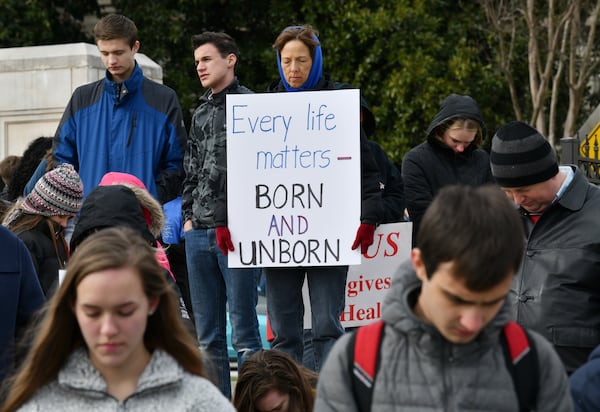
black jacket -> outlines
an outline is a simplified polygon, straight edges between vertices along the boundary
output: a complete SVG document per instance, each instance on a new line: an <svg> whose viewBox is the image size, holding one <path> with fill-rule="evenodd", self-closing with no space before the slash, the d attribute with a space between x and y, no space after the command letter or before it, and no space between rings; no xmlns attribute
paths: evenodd
<svg viewBox="0 0 600 412"><path fill-rule="evenodd" d="M70 244L73 253L77 246L92 233L103 228L125 226L137 231L140 235L150 243L154 244L156 239L149 229L144 217L140 202L133 191L128 187L121 185L113 185L109 186L99 186L92 190L85 200L80 211L79 218L73 232Z"/></svg>
<svg viewBox="0 0 600 412"><path fill-rule="evenodd" d="M423 215L433 198L442 187L454 184L462 184L476 186L494 182L490 167L488 153L483 150L477 148L475 144L469 145L463 153L455 154L453 150L435 137L434 130L440 125L455 117L464 117L473 119L479 122L483 130L484 126L479 109L473 99L467 96L450 95L444 102L440 110L431 123L427 131L427 140L412 149L404 156L402 166L402 175L404 186L404 191L408 212L413 225L413 246L416 242L416 238Z"/></svg>
<svg viewBox="0 0 600 412"><path fill-rule="evenodd" d="M576 169L573 180L559 200L543 213L534 226L526 212L522 210L527 239L526 251L522 265L513 282L511 292L513 315L517 322L542 334L554 345L569 373L585 362L591 352L600 342L600 189L591 183Z"/></svg>
<svg viewBox="0 0 600 412"><path fill-rule="evenodd" d="M34 228L30 230L20 231L15 234L25 243L31 255L33 263L45 296L49 297L53 292L57 286L58 278L58 271L65 268L68 257L67 245L64 239L62 227L49 219L45 218Z"/></svg>
<svg viewBox="0 0 600 412"><path fill-rule="evenodd" d="M393 223L403 221L405 205L404 190L402 178L400 171L395 164L390 161L384 149L376 141L368 140L369 146L379 170L380 176L380 188L382 196L383 208L383 218L381 223ZM376 129L376 123L375 118L367 101L361 95L361 126L366 134L367 138L371 139Z"/></svg>
<svg viewBox="0 0 600 412"><path fill-rule="evenodd" d="M127 227L136 231L150 244L156 247L156 238L151 232L145 219L140 202L133 190L123 185L116 184L107 186L98 186L92 190L85 200L80 211L79 219L75 227L70 243L72 252L91 234L104 228L113 227ZM186 327L192 332L194 328L185 305L179 288L170 274L165 270L165 277L178 296L180 313Z"/></svg>
<svg viewBox="0 0 600 412"><path fill-rule="evenodd" d="M401 174L398 169L389 159L383 148L376 142L369 140L369 146L379 168L381 178L380 183L380 188L382 196L383 208L383 217L380 223L392 223L404 221L404 214L405 204L403 182Z"/></svg>

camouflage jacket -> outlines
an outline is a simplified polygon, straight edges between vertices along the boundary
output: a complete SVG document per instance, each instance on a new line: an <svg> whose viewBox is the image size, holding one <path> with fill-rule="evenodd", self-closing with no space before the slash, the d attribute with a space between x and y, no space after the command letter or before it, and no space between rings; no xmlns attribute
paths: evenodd
<svg viewBox="0 0 600 412"><path fill-rule="evenodd" d="M200 102L193 116L188 139L188 147L184 157L185 180L183 185L182 204L182 212L183 222L192 219L194 229L203 228L211 228L227 225L227 199L226 128L226 94L232 94L253 93L249 89L239 84L238 80L234 79L230 85L219 93L213 95L210 89L201 97Z"/></svg>

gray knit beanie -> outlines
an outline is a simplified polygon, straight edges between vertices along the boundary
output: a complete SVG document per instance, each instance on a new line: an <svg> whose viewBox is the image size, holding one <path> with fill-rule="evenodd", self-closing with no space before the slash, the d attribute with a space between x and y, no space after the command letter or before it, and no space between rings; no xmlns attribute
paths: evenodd
<svg viewBox="0 0 600 412"><path fill-rule="evenodd" d="M490 156L491 170L498 185L510 188L527 186L548 180L558 173L558 164L556 155L549 143L536 129L521 121L513 121L499 128L493 138Z"/></svg>
<svg viewBox="0 0 600 412"><path fill-rule="evenodd" d="M21 206L22 211L29 214L37 214L45 216L67 216L77 214L82 205L83 195L83 187L82 182L78 174L70 164L62 164L43 175L37 182L33 190L24 200Z"/></svg>

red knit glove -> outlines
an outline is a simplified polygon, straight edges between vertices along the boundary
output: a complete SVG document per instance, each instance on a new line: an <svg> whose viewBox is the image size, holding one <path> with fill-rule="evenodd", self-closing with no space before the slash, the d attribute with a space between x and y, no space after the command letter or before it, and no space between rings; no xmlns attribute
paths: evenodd
<svg viewBox="0 0 600 412"><path fill-rule="evenodd" d="M352 246L352 250L356 250L360 244L361 250L361 254L365 254L371 244L373 244L374 239L375 225L363 223L361 223L357 231L355 240Z"/></svg>
<svg viewBox="0 0 600 412"><path fill-rule="evenodd" d="M234 251L234 247L232 242L230 233L227 226L220 226L215 228L216 236L216 241L217 245L224 255L227 255L229 251Z"/></svg>

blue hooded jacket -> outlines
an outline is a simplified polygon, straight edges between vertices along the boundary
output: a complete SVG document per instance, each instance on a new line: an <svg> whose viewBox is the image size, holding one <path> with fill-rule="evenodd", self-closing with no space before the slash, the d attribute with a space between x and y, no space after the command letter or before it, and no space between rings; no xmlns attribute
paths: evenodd
<svg viewBox="0 0 600 412"><path fill-rule="evenodd" d="M175 92L168 87L145 78L137 62L135 68L128 80L118 84L111 80L108 72L105 78L76 89L64 113L55 136L54 157L60 163L71 163L79 173L84 185L84 197L97 186L106 172L121 172L135 175L144 183L150 193L162 203L175 198L180 191L183 178L182 160L187 138L180 106Z"/></svg>

